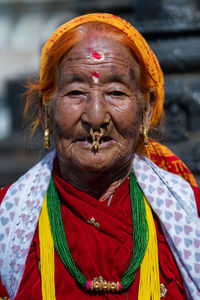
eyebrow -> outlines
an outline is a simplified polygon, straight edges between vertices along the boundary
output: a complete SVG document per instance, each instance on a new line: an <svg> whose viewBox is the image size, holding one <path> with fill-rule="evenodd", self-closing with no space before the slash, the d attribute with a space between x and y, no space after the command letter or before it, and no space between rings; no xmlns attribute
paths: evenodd
<svg viewBox="0 0 200 300"><path fill-rule="evenodd" d="M103 83L107 83L116 82L124 84L127 84L127 81L128 77L126 75L122 74L113 74L106 76L103 81Z"/></svg>
<svg viewBox="0 0 200 300"><path fill-rule="evenodd" d="M82 83L87 82L87 76L83 74L71 73L73 74L70 74L62 76L60 74L59 78L59 82L58 80L59 87L61 87L67 83L68 84L75 82L79 82Z"/></svg>
<svg viewBox="0 0 200 300"><path fill-rule="evenodd" d="M63 76L59 76L59 83L58 81L59 88L62 88L65 84L69 84L75 82L84 83L88 82L88 75L84 74L72 73L73 74L68 74ZM110 83L115 82L120 83L125 85L129 85L128 80L129 78L132 80L134 80L134 75L133 77L134 72L132 70L131 74L129 71L129 77L123 74L117 73L119 74L111 74L106 76L102 81L102 83Z"/></svg>

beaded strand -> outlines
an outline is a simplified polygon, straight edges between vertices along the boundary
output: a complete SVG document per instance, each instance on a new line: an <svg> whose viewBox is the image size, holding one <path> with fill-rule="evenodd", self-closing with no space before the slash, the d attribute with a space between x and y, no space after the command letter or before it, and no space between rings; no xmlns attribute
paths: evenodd
<svg viewBox="0 0 200 300"><path fill-rule="evenodd" d="M79 285L89 290L99 292L119 292L128 288L135 278L137 270L140 266L145 254L146 249L148 244L149 234L148 223L147 225L145 205L143 193L138 185L135 174L131 172L130 177L130 194L132 210L133 234L133 254L128 269L124 273L121 282L112 282L104 280L101 276L99 278L95 278L91 281L87 281L86 277L82 273L76 266L70 252L68 244L66 239L64 227L62 219L59 196L54 181L53 176L51 178L47 193L47 206L51 230L53 238L55 250L66 268Z"/></svg>

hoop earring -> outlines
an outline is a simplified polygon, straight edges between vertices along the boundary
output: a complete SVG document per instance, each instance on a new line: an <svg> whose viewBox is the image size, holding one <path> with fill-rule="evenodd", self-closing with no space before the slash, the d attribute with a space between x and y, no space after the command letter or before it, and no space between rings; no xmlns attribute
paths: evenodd
<svg viewBox="0 0 200 300"><path fill-rule="evenodd" d="M149 147L148 146L150 142L147 132L146 124L145 120L144 111L143 109L142 120L142 125L143 131L144 143L145 147Z"/></svg>
<svg viewBox="0 0 200 300"><path fill-rule="evenodd" d="M48 127L48 120L47 122L48 117L47 114L48 116L48 111L46 107L45 108L45 118L44 122L45 120L45 124L44 139L44 148L48 150L50 147L50 135Z"/></svg>

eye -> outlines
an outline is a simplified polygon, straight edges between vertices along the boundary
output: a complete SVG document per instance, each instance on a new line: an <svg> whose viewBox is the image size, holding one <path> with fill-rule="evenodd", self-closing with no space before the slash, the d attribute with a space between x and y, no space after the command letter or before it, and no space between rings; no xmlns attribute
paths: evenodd
<svg viewBox="0 0 200 300"><path fill-rule="evenodd" d="M108 95L115 96L123 96L127 95L123 92L119 91L111 91L113 92L109 92Z"/></svg>
<svg viewBox="0 0 200 300"><path fill-rule="evenodd" d="M77 96L85 94L81 91L77 90L74 90L69 92L68 91L67 96Z"/></svg>

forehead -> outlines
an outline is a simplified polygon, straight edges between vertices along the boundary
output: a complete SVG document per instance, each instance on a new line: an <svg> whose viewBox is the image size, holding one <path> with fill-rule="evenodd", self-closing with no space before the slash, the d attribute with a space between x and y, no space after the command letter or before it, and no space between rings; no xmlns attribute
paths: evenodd
<svg viewBox="0 0 200 300"><path fill-rule="evenodd" d="M114 72L116 68L121 70L119 71L126 73L130 68L134 70L137 64L133 54L130 49L120 42L110 39L94 37L87 40L78 43L74 45L72 49L67 53L61 62L59 66L60 76L63 73L70 73L74 69L80 69L86 66L94 68L98 68L102 71L105 70L106 72L108 68Z"/></svg>

